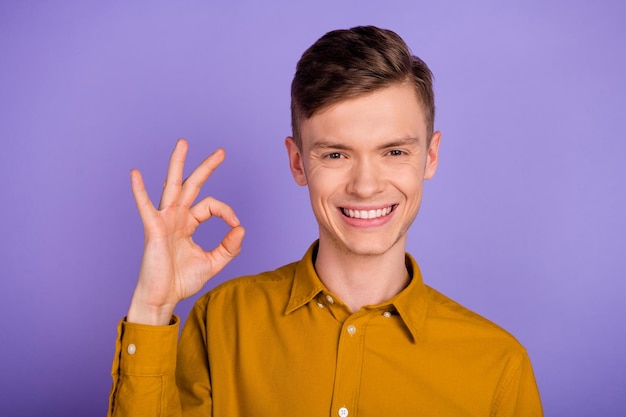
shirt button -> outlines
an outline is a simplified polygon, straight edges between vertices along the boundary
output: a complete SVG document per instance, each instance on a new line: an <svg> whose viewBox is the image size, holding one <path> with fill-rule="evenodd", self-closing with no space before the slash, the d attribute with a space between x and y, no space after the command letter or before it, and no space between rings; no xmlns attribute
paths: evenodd
<svg viewBox="0 0 626 417"><path fill-rule="evenodd" d="M326 298L329 303L332 304L334 303L334 300L332 296L330 295L326 295Z"/></svg>
<svg viewBox="0 0 626 417"><path fill-rule="evenodd" d="M136 346L132 343L128 345L127 350L128 354L131 355L135 354L136 350Z"/></svg>
<svg viewBox="0 0 626 417"><path fill-rule="evenodd" d="M345 407L341 407L338 411L338 415L341 417L347 417L349 413L348 409Z"/></svg>
<svg viewBox="0 0 626 417"><path fill-rule="evenodd" d="M354 325L351 325L347 326L347 332L351 335L352 335L356 333L356 327ZM347 412L347 409L346 410Z"/></svg>
<svg viewBox="0 0 626 417"><path fill-rule="evenodd" d="M318 307L323 308L324 308L324 306L322 302L318 302L316 303Z"/></svg>
<svg viewBox="0 0 626 417"><path fill-rule="evenodd" d="M392 314L390 313L392 312L386 311L383 314L383 316L386 318L390 318Z"/></svg>

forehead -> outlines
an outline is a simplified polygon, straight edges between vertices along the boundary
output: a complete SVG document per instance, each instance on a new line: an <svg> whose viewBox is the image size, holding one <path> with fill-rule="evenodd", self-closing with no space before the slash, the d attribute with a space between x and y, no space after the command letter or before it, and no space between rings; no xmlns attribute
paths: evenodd
<svg viewBox="0 0 626 417"><path fill-rule="evenodd" d="M421 143L425 143L427 132L426 120L423 107L413 87L408 84L397 84L388 87L334 104L316 113L308 119L302 121L300 127L303 149L309 149L317 142L333 142L353 147L370 145L377 146L384 142L408 138L416 138Z"/></svg>

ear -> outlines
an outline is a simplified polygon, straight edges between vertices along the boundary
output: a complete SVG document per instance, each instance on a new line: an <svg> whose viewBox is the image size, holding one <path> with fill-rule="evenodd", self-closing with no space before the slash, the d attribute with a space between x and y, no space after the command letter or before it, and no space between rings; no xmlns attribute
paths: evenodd
<svg viewBox="0 0 626 417"><path fill-rule="evenodd" d="M307 185L307 182L302 155L300 150L298 148L293 137L287 137L285 140L285 144L287 149L289 160L290 169L295 180L298 185L303 186Z"/></svg>
<svg viewBox="0 0 626 417"><path fill-rule="evenodd" d="M431 179L434 175L436 171L438 164L438 155L441 136L441 131L435 131L431 139L430 144L428 151L424 178L427 179Z"/></svg>

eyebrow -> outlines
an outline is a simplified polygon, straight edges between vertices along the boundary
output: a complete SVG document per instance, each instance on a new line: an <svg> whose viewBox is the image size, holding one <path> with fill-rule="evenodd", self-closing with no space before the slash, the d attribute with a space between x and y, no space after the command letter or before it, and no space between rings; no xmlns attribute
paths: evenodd
<svg viewBox="0 0 626 417"><path fill-rule="evenodd" d="M351 150L352 148L344 144L329 141L321 140L322 141L317 141L312 144L311 149L312 150L316 150L320 149L323 150L328 149Z"/></svg>
<svg viewBox="0 0 626 417"><path fill-rule="evenodd" d="M379 149L385 149L410 145L420 144L420 141L418 137L403 137L405 138L400 138L386 143L380 146Z"/></svg>
<svg viewBox="0 0 626 417"><path fill-rule="evenodd" d="M395 139L385 143L377 147L379 150L410 145L419 144L419 138L415 137L405 137L403 138ZM352 150L352 147L346 145L341 143L324 140L320 140L313 143L310 150L317 150L319 149L324 150L328 149L347 150Z"/></svg>

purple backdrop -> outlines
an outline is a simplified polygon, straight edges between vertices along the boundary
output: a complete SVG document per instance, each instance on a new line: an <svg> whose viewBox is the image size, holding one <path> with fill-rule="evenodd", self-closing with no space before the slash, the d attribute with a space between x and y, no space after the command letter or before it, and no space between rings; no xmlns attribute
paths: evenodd
<svg viewBox="0 0 626 417"><path fill-rule="evenodd" d="M269 269L299 258L317 234L306 191L295 185L288 171L283 139L289 132L289 85L297 59L306 47L329 29L370 23L396 30L435 72L438 113L435 126L443 132L441 163L436 178L427 185L424 204L409 240L409 249L421 264L427 283L510 330L530 351L547 416L619 416L626 407L625 246L625 176L626 133L623 112L626 107L626 2L598 1L455 2L379 1L253 2L244 0L228 2L0 2L0 196L0 282L2 326L0 392L0 416L103 416L107 403L116 324L125 313L135 284L142 247L142 229L130 191L128 173L133 166L142 169L153 198L158 198L168 157L177 137L188 137L191 147L190 165L196 164L217 146L225 146L229 157L204 190L233 205L247 230L244 251L209 287L230 277ZM226 229L218 223L201 227L197 240L211 247ZM177 311L184 317L195 298L180 305Z"/></svg>

